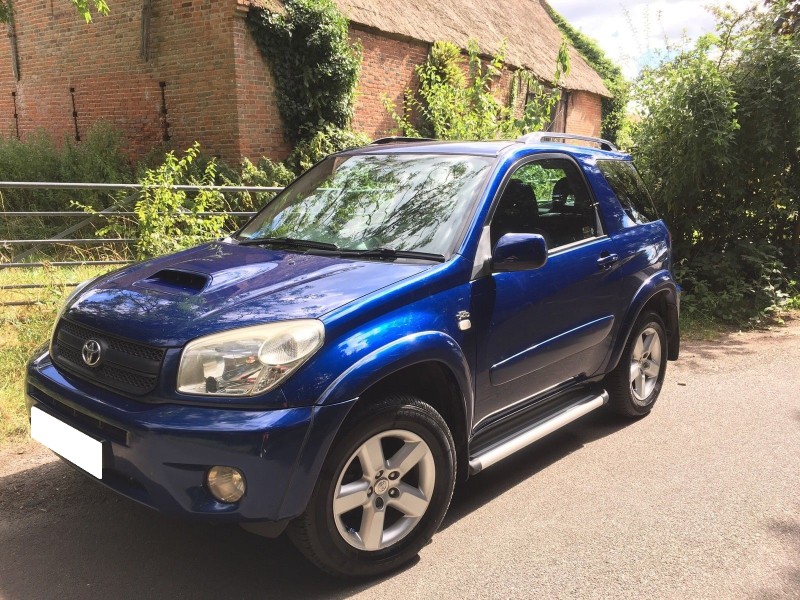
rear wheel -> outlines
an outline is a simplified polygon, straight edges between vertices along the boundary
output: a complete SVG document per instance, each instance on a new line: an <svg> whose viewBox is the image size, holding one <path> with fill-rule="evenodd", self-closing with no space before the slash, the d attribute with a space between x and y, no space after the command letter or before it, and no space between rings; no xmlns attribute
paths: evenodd
<svg viewBox="0 0 800 600"><path fill-rule="evenodd" d="M606 377L605 384L610 397L609 408L619 414L630 417L640 417L650 412L660 393L666 371L667 355L667 340L662 319L656 312L647 312L639 317L627 342L618 366Z"/></svg>
<svg viewBox="0 0 800 600"><path fill-rule="evenodd" d="M408 396L394 396L370 406L347 424L348 430L334 445L328 456L306 512L290 525L289 534L295 545L321 569L340 577L373 576L395 569L415 556L440 525L451 499L455 478L455 451L452 437L443 419L433 408L416 398Z"/></svg>

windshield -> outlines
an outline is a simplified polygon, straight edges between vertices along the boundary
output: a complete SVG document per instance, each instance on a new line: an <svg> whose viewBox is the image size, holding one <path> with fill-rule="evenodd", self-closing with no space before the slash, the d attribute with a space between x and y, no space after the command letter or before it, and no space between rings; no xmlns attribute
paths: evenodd
<svg viewBox="0 0 800 600"><path fill-rule="evenodd" d="M469 213L475 196L480 189L494 161L486 156L395 154L391 155L362 155L330 157L312 169L270 203L240 232L239 239L288 238L331 244L346 250L369 250L381 248L446 255L451 251Z"/></svg>

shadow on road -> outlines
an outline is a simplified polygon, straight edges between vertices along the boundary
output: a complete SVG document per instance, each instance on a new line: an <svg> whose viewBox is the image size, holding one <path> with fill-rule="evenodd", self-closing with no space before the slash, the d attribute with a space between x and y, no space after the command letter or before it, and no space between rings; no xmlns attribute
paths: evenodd
<svg viewBox="0 0 800 600"><path fill-rule="evenodd" d="M702 358L713 359L728 355L737 355L741 356L754 354L757 352L736 334L724 334L717 339L712 341L692 341L689 347L682 348L682 350Z"/></svg>
<svg viewBox="0 0 800 600"><path fill-rule="evenodd" d="M614 433L636 421L622 419L603 410L598 410L575 422L553 433L476 476L457 486L452 503L441 529L445 529L467 515L561 459L579 450L589 443Z"/></svg>
<svg viewBox="0 0 800 600"><path fill-rule="evenodd" d="M120 497L59 461L50 463L0 479L0 598L11 600L25 598L218 598L293 598L346 597L372 586L375 582L342 582L318 573L285 539L270 540L251 535L233 526L224 527L172 519ZM582 446L621 429L626 423L602 413L593 413L458 487L443 529Z"/></svg>
<svg viewBox="0 0 800 600"><path fill-rule="evenodd" d="M786 520L776 520L771 523L770 529L770 533L774 536L787 541L787 546L795 550L794 557L800 556L800 520ZM800 565L796 560L794 565L787 568L785 575L782 579L784 582L784 590L797 595L791 597L800 597ZM767 600L783 597L781 593L773 590L764 590L757 597Z"/></svg>

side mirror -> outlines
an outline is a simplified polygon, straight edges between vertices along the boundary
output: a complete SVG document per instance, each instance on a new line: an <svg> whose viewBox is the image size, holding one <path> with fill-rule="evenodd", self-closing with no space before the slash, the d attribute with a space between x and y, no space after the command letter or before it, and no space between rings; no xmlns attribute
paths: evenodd
<svg viewBox="0 0 800 600"><path fill-rule="evenodd" d="M546 263L548 255L547 247L544 237L538 234L518 233L509 233L502 236L498 241L494 249L492 257L492 270L496 272L507 272L531 270L538 269Z"/></svg>

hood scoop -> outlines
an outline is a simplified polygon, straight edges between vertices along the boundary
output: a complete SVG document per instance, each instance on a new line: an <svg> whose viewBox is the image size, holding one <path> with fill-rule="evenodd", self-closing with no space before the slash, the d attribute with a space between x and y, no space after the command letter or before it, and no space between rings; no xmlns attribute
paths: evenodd
<svg viewBox="0 0 800 600"><path fill-rule="evenodd" d="M204 290L208 285L211 279L208 275L175 269L164 269L155 273L149 277L138 282L138 285L149 288L172 293L198 294Z"/></svg>

